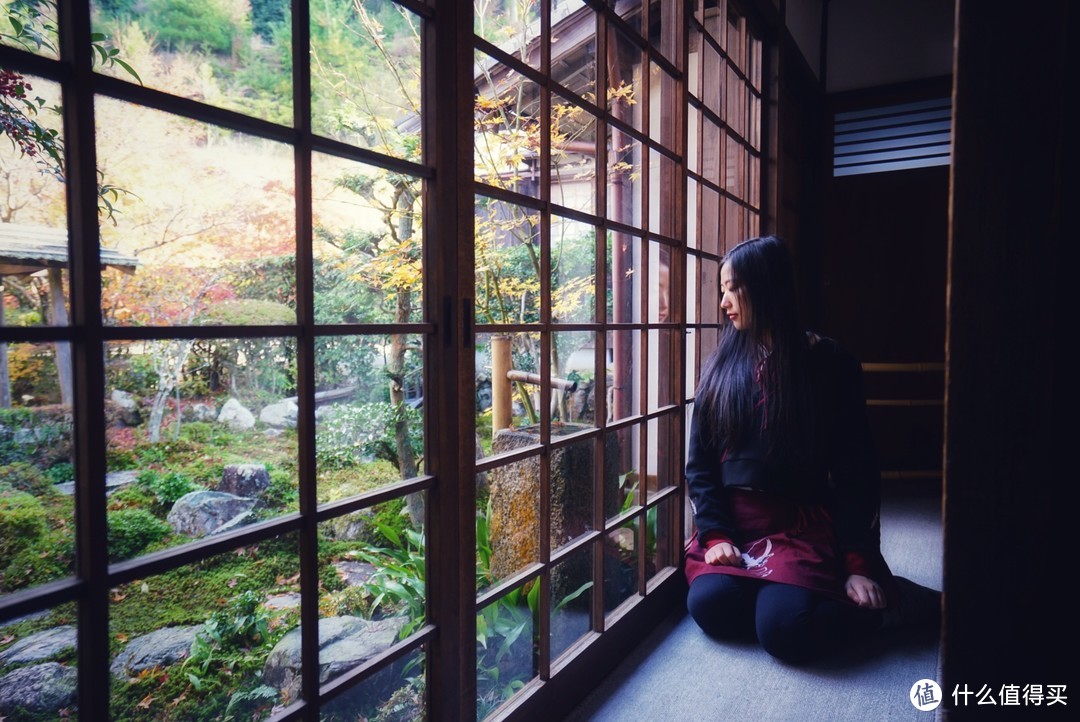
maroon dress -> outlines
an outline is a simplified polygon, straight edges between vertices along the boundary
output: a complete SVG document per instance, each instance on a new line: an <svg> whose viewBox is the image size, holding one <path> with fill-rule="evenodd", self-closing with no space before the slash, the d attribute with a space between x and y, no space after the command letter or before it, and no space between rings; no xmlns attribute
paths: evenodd
<svg viewBox="0 0 1080 722"><path fill-rule="evenodd" d="M859 364L829 339L816 339L807 354L818 428L811 459L796 464L769 450L767 426L759 416L760 433L741 448L720 450L702 433L696 417L692 423L686 471L696 530L685 550L685 573L689 583L702 574L725 574L803 587L836 599L850 602L843 588L849 574L863 574L890 590L893 577L880 553L880 475L866 418ZM742 554L742 565L709 565L703 560L708 546L723 541L733 543Z"/></svg>

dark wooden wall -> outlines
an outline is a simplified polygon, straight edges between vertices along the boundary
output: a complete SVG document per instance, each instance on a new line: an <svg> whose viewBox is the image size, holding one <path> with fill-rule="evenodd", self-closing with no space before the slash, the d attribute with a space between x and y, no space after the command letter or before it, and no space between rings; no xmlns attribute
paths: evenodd
<svg viewBox="0 0 1080 722"><path fill-rule="evenodd" d="M868 407L887 491L937 490L941 480L944 394L945 288L947 257L949 172L948 166L926 168L824 178L826 201L821 290L821 313L816 328L848 348L866 367L864 378ZM861 109L948 95L951 78L829 98L830 118L838 111Z"/></svg>
<svg viewBox="0 0 1080 722"><path fill-rule="evenodd" d="M1075 119L1065 119L1066 96L1076 93L1069 39L1077 38L1076 5L1065 0L1034 1L1007 13L990 13L976 0L958 0L947 346L943 672L947 719L1060 719L1077 700L1075 649L1077 608L1075 596L1076 540L1072 503L1077 478L1073 416L1076 367L1065 360L1072 351L1074 266L1066 262L1064 212L1075 206L1064 185L1075 161ZM1030 685L1066 684L1067 705L1004 707L953 704L952 689Z"/></svg>

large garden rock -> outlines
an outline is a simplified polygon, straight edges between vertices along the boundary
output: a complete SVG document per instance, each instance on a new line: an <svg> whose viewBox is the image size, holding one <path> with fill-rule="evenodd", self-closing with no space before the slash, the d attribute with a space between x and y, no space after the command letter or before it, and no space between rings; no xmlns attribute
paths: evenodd
<svg viewBox="0 0 1080 722"><path fill-rule="evenodd" d="M221 492L201 490L188 493L176 501L166 518L176 532L196 537L200 537L229 530L243 524L249 517L252 509L256 504L255 500Z"/></svg>
<svg viewBox="0 0 1080 722"><path fill-rule="evenodd" d="M218 414L215 408L210 404L199 402L185 408L185 414L188 420L199 422L210 422L216 420Z"/></svg>
<svg viewBox="0 0 1080 722"><path fill-rule="evenodd" d="M0 667L46 660L76 647L77 632L74 626L65 625L33 634L19 641L0 653Z"/></svg>
<svg viewBox="0 0 1080 722"><path fill-rule="evenodd" d="M320 619L319 624L319 682L323 683L359 665L388 648L396 641L400 630L408 622L403 616L371 621L357 617L345 616ZM300 658L301 630L298 626L286 634L270 653L263 669L263 682L283 691L283 702L288 703L298 698L300 690ZM392 668L375 675L373 680L386 672L397 672Z"/></svg>
<svg viewBox="0 0 1080 722"><path fill-rule="evenodd" d="M551 502L547 520L540 519L540 457L536 455L494 469L489 472L491 514L488 521L491 547L490 572L497 579L507 578L539 560L540 523L550 523L551 544L560 546L592 528L594 456L592 441L560 447L551 453L549 486ZM492 452L498 454L538 444L540 440L538 427L499 430L493 439ZM610 502L616 502L618 489L617 464L608 464L604 474L605 517L615 513L609 510ZM579 576L567 566L563 572L554 581L556 593L563 594L570 590L566 586ZM617 435L608 435L604 454L608 459L617 460L620 452ZM552 430L552 435L574 433L588 426L565 423Z"/></svg>
<svg viewBox="0 0 1080 722"><path fill-rule="evenodd" d="M201 625L182 627L166 627L131 640L112 662L110 670L113 675L119 678L133 677L145 670L169 666L185 659L190 655L190 650Z"/></svg>
<svg viewBox="0 0 1080 722"><path fill-rule="evenodd" d="M370 563L350 560L336 562L332 564L344 584L349 587L360 586L368 582L377 570L375 566Z"/></svg>
<svg viewBox="0 0 1080 722"><path fill-rule="evenodd" d="M245 407L239 401L234 398L230 398L223 406L218 416L217 421L227 425L235 431L249 430L254 427L256 420L252 412Z"/></svg>
<svg viewBox="0 0 1080 722"><path fill-rule="evenodd" d="M327 539L341 541L353 541L363 539L367 531L371 528L375 513L369 508L328 520L320 524L320 531Z"/></svg>
<svg viewBox="0 0 1080 722"><path fill-rule="evenodd" d="M292 400L284 400L264 407L260 413L259 420L266 425L277 428L294 428L297 426L298 414L298 406L296 402Z"/></svg>
<svg viewBox="0 0 1080 722"><path fill-rule="evenodd" d="M218 486L217 491L241 497L253 498L260 496L270 487L270 477L264 464L232 464L224 467L221 480Z"/></svg>
<svg viewBox="0 0 1080 722"><path fill-rule="evenodd" d="M115 411L115 418L121 425L129 427L134 427L142 423L142 419L136 398L130 393L119 389L116 389L111 392L109 401L112 407Z"/></svg>
<svg viewBox="0 0 1080 722"><path fill-rule="evenodd" d="M75 669L53 662L20 668L0 678L0 715L13 714L20 708L27 712L46 713L56 713L61 709L72 705L76 702L77 674Z"/></svg>

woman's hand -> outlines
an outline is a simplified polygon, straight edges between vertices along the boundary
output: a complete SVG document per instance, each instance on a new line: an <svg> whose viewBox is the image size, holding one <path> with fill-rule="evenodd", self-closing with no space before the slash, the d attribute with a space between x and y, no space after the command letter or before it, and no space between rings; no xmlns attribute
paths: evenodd
<svg viewBox="0 0 1080 722"><path fill-rule="evenodd" d="M727 565L736 566L741 565L742 561L741 553L733 544L726 542L722 542L712 546L706 550L704 558L706 563L712 565Z"/></svg>
<svg viewBox="0 0 1080 722"><path fill-rule="evenodd" d="M851 574L845 584L845 590L849 598L860 607L872 609L883 609L886 605L886 599L882 588L875 582L867 577L857 574Z"/></svg>

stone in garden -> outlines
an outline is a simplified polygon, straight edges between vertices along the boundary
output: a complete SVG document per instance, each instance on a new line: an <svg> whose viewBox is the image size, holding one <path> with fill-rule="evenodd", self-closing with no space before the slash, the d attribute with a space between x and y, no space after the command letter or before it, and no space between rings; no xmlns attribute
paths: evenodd
<svg viewBox="0 0 1080 722"><path fill-rule="evenodd" d="M0 678L0 714L14 714L19 708L32 713L56 713L61 709L73 705L76 701L77 679L77 670L54 662L20 668L15 670Z"/></svg>
<svg viewBox="0 0 1080 722"><path fill-rule="evenodd" d="M230 398L223 406L216 421L228 425L232 430L237 431L249 430L254 427L256 420L254 414L234 398Z"/></svg>
<svg viewBox="0 0 1080 722"><path fill-rule="evenodd" d="M318 624L319 638L319 682L324 683L352 669L385 650L397 640L399 632L407 621L404 617L392 617L371 621L356 617L345 616L320 619ZM283 703L292 702L299 697L301 681L301 661L300 657L301 627L296 627L285 635L269 654L263 670L263 682L283 692ZM392 667L376 674L365 686L382 686L398 680L398 670Z"/></svg>
<svg viewBox="0 0 1080 722"><path fill-rule="evenodd" d="M540 456L531 456L523 460L495 468L489 472L491 513L489 520L491 551L490 571L497 578L505 578L539 560L540 498ZM550 533L553 547L567 542L592 528L594 456L592 440L558 448L552 452L550 464ZM492 452L498 454L539 443L539 430L536 426L498 431L493 440ZM605 501L616 499L618 486L617 464L612 464L604 475ZM582 425L564 423L552 431L553 435L573 433L589 427ZM605 450L608 458L617 459L619 451L617 437L610 434Z"/></svg>
<svg viewBox="0 0 1080 722"><path fill-rule="evenodd" d="M296 402L292 400L284 400L264 407L259 416L259 421L269 426L279 428L295 428L297 424L298 414L298 406Z"/></svg>
<svg viewBox="0 0 1080 722"><path fill-rule="evenodd" d="M125 648L115 657L109 669L115 677L124 678L137 676L141 671L170 666L185 659L190 655L190 649L202 625L181 627L166 627L130 640Z"/></svg>
<svg viewBox="0 0 1080 722"><path fill-rule="evenodd" d="M66 625L35 633L20 640L0 653L0 667L18 664L43 661L63 653L76 647L77 633L74 626Z"/></svg>
<svg viewBox="0 0 1080 722"><path fill-rule="evenodd" d="M124 471L107 472L105 482L107 495L111 494L119 489L130 485L136 483L140 472L128 470ZM74 494L74 489L75 485L74 481L61 482L63 483L54 484L53 488L56 492L70 496Z"/></svg>
<svg viewBox="0 0 1080 722"><path fill-rule="evenodd" d="M301 594L293 592L273 595L268 597L262 605L269 610L279 610L294 609L299 607L301 603Z"/></svg>
<svg viewBox="0 0 1080 722"><path fill-rule="evenodd" d="M375 566L369 563L356 561L341 561L332 564L339 576L346 585L350 587L359 586L368 582L376 570Z"/></svg>
<svg viewBox="0 0 1080 722"><path fill-rule="evenodd" d="M327 539L339 541L355 541L363 538L365 533L371 527L374 512L368 508L329 520L320 524L320 530Z"/></svg>
<svg viewBox="0 0 1080 722"><path fill-rule="evenodd" d="M166 518L176 532L196 537L200 537L229 530L245 523L256 503L254 499L245 498L222 492L202 490L188 493L176 501Z"/></svg>
<svg viewBox="0 0 1080 722"><path fill-rule="evenodd" d="M260 496L267 490L270 484L270 477L264 464L231 464L224 467L221 480L217 487L217 491L239 496L252 498Z"/></svg>
<svg viewBox="0 0 1080 722"><path fill-rule="evenodd" d="M187 408L187 413L192 421L203 422L207 422L214 421L217 416L217 412L213 406L202 402L194 404Z"/></svg>
<svg viewBox="0 0 1080 722"><path fill-rule="evenodd" d="M109 400L112 406L116 411L116 419L124 426L131 427L135 427L142 423L142 418L136 398L130 393L119 389L116 389L111 392Z"/></svg>

